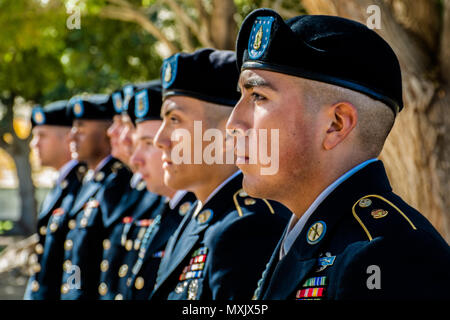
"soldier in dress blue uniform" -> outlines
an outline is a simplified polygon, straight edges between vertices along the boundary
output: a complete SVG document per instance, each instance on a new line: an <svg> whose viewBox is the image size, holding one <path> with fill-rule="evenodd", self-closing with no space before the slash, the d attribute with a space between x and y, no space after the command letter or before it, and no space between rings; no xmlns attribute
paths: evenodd
<svg viewBox="0 0 450 320"><path fill-rule="evenodd" d="M278 200L292 210L294 214L265 271L256 291L257 299L448 299L450 249L446 242L423 216L392 191L382 162L377 158L399 112L403 109L401 74L399 63L393 50L378 34L359 23L339 17L304 15L285 21L273 10L259 9L250 14L242 24L237 41L238 66L241 70L239 85L242 95L229 120L227 128L236 135L241 135L250 129L280 129L279 147L280 163L278 172L272 176L258 175L258 165L238 164L244 174L244 188L248 194Z"/></svg>
<svg viewBox="0 0 450 320"><path fill-rule="evenodd" d="M130 101L129 96L136 87L125 86L123 90L115 92L110 96L115 112L112 126L108 129L111 145L111 154L128 166L134 173L130 181L130 188L124 192L121 202L116 207L113 214L104 221L107 235L103 242L103 256L100 266L101 273L98 288L99 298L104 300L117 299L123 299L123 288L127 288L126 281L131 274L131 268L136 260L147 229L151 226L153 220L165 206L165 199L159 195L148 191L140 173L136 172L136 167L132 165L130 158L134 148L132 136L135 130L135 125L132 121L135 119L134 108L128 108ZM153 90L159 90L159 101L161 89L160 83L156 82Z"/></svg>
<svg viewBox="0 0 450 320"><path fill-rule="evenodd" d="M276 203L250 197L242 190L242 175L232 161L226 163L225 124L239 96L236 90L238 75L235 65L236 61L234 52L209 49L202 49L191 54L179 53L165 60L162 68L163 88L162 124L153 142L163 151L164 182L172 188L189 190L195 194L197 199L186 217L169 241L159 268L156 285L150 299L202 300L251 298L258 279L258 273L262 272L285 226L290 213L282 206ZM212 153L217 161L202 160L203 153L207 150L208 144L194 140L199 123L211 132L220 133L215 138L218 147ZM177 161L176 156L184 157L187 162Z"/></svg>
<svg viewBox="0 0 450 320"><path fill-rule="evenodd" d="M60 171L54 187L45 198L38 216L38 229L39 241L35 247L35 253L31 257L34 262L31 267L35 273L31 277L25 293L25 298L34 300L49 299L55 299L59 298L61 276L60 267L62 261L63 253L61 237L68 231L58 227L66 217L80 186L86 167L77 161L71 159L69 144L69 137L72 120L66 113L67 100L61 100L49 104L43 108L37 106L33 109L31 118L33 138L29 146L36 151L41 166L48 166Z"/></svg>
<svg viewBox="0 0 450 320"><path fill-rule="evenodd" d="M162 153L153 143L153 139L162 122L160 115L162 101L161 94L161 83L158 79L137 90L134 98L130 100L128 112L132 121L137 126L135 135L136 141L135 150L131 158L131 163L145 179L147 188L151 192L161 195L165 200L160 207L152 212L146 229L141 228L138 232L144 231L138 241L139 255L133 260L127 256L128 263L123 264L123 268L129 272L121 272L122 280L120 284L121 293L119 297L127 299L147 299L153 289L159 264L163 256L166 243L190 208L195 199L194 194L184 191L176 191L164 185L164 176L161 157Z"/></svg>
<svg viewBox="0 0 450 320"><path fill-rule="evenodd" d="M71 139L71 147L72 153L78 160L86 162L89 169L84 178L82 186L70 212L68 224L69 231L64 242L64 261L62 267L64 271L61 283L61 299L92 299L97 297L100 270L99 265L101 260L103 248L102 243L105 238L106 229L104 223L116 215L115 211L129 185L131 173L124 164L110 155L111 148L107 134L113 115L113 108L110 104L109 95L88 95L72 98L69 103L69 110L74 116Z"/></svg>

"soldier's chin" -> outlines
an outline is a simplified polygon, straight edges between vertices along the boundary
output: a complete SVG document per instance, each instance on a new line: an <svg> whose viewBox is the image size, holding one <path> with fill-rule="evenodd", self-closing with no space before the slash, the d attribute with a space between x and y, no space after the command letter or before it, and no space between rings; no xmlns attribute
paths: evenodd
<svg viewBox="0 0 450 320"><path fill-rule="evenodd" d="M184 189L183 179L180 176L180 175L175 172L166 170L164 170L164 184L170 188L177 190Z"/></svg>
<svg viewBox="0 0 450 320"><path fill-rule="evenodd" d="M243 188L247 194L253 197L260 198L262 198L261 194L263 193L262 191L263 187L260 181L258 183L258 177L253 175L247 174L244 172L243 184L242 182Z"/></svg>

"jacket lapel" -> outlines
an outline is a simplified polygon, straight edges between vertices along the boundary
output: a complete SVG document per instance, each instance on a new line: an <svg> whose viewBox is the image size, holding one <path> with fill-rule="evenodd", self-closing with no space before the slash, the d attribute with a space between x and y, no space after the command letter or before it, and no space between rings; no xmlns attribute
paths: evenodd
<svg viewBox="0 0 450 320"><path fill-rule="evenodd" d="M227 209L224 205L223 199L229 198L237 191L242 188L243 174L238 174L221 188L201 209L199 212L201 212L208 209L212 211L212 217L207 222L201 223L193 215L197 207L197 201L193 204L189 213L189 217L184 219L166 247L166 251L164 259L166 261L160 265L160 270L167 270L157 279L157 286L154 292L164 283L180 265L191 251L192 249L200 239L200 234L204 231L220 217ZM187 224L186 228L183 230L185 224ZM178 243L182 243L182 245L177 245Z"/></svg>
<svg viewBox="0 0 450 320"><path fill-rule="evenodd" d="M43 203L42 208L39 214L38 219L38 220L42 220L43 219L50 214L52 209L53 209L57 202L60 198L62 193L62 188L58 185L56 185L50 192L45 199Z"/></svg>
<svg viewBox="0 0 450 320"><path fill-rule="evenodd" d="M318 261L319 253L326 248L327 243L329 243L339 221L351 213L344 208L349 208L363 195L373 192L383 192L391 189L383 165L381 161L377 161L368 165L347 179L332 192L328 196L317 208L307 221L303 229L286 255L276 265L269 279L265 280L264 284L268 288L259 295L265 299L286 299L297 289L316 265ZM323 235L317 243L311 243L308 240L308 231L317 223L325 224L326 228ZM272 257L271 263L276 263L278 258L278 255ZM279 252L279 246L277 252Z"/></svg>
<svg viewBox="0 0 450 320"><path fill-rule="evenodd" d="M170 230L170 227L178 222L175 218L175 212L171 211L168 204L164 204L158 211L161 211L161 223L154 232L153 232L148 241L148 247L150 250L145 254L152 254L159 250L164 244L167 239L165 235L165 230Z"/></svg>
<svg viewBox="0 0 450 320"><path fill-rule="evenodd" d="M88 182L82 186L72 209L69 215L74 216L77 212L81 210L87 201L100 189L101 185L101 184L94 181L90 181Z"/></svg>

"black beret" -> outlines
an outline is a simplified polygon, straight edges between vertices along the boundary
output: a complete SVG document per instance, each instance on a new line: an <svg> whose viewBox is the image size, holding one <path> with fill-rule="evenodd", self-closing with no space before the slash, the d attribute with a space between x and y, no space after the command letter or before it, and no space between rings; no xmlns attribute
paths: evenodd
<svg viewBox="0 0 450 320"><path fill-rule="evenodd" d="M375 32L360 23L340 17L319 15L303 15L284 21L278 13L269 9L257 9L247 16L241 27L236 44L238 69L263 69L328 83L351 89L367 95L386 104L393 110L395 114L403 108L402 93L401 71L397 57L388 43Z"/></svg>
<svg viewBox="0 0 450 320"><path fill-rule="evenodd" d="M113 109L114 115L118 115L121 114L124 107L124 101L122 89L121 91L120 89L115 91L109 96L109 105L110 103L113 107Z"/></svg>
<svg viewBox="0 0 450 320"><path fill-rule="evenodd" d="M115 116L116 115L126 113L128 108L129 103L133 96L135 91L141 84L127 84L122 88L115 91L111 94L109 100L113 107Z"/></svg>
<svg viewBox="0 0 450 320"><path fill-rule="evenodd" d="M41 125L69 126L68 127L72 126L72 118L67 113L67 100L60 100L51 103L47 105L43 108L41 106L37 106L32 109L31 123L33 128L34 126Z"/></svg>
<svg viewBox="0 0 450 320"><path fill-rule="evenodd" d="M68 110L69 114L73 117L73 120L79 119L92 120L111 120L115 114L115 110L110 98L110 95L104 94L92 94L88 95L77 96L70 99L68 105Z"/></svg>
<svg viewBox="0 0 450 320"><path fill-rule="evenodd" d="M236 65L236 56L234 52L230 51L218 50L207 48L198 50L193 53L178 53L164 60L161 71L163 91L163 99L169 96L178 95L193 97L201 100L222 105L230 106L234 106L241 96L237 91L237 85L239 74Z"/></svg>
<svg viewBox="0 0 450 320"><path fill-rule="evenodd" d="M135 94L131 99L129 103L129 107L127 109L127 113L134 124L149 120L161 120L160 114L162 103L162 89L161 82L160 79L138 84L135 85Z"/></svg>

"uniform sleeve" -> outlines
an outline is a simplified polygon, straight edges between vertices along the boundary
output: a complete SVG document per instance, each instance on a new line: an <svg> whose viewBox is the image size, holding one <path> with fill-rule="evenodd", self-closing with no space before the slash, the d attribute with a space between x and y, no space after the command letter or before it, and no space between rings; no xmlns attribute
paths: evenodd
<svg viewBox="0 0 450 320"><path fill-rule="evenodd" d="M212 293L212 299L216 300L243 299L251 299L257 286L257 283L280 238L285 226L285 221L275 215L254 213L240 217L236 214L234 219L225 225L222 230L218 230L218 235L212 246L214 246L211 264L210 265L208 284Z"/></svg>

